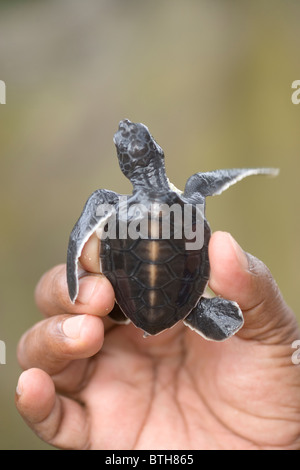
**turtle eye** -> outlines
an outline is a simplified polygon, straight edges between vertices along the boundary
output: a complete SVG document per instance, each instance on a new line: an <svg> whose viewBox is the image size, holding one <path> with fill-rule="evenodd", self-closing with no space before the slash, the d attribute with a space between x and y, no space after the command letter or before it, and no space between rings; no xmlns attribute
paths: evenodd
<svg viewBox="0 0 300 470"><path fill-rule="evenodd" d="M133 157L141 157L147 154L148 150L148 145L140 140L136 139L132 141L130 145L129 152Z"/></svg>
<svg viewBox="0 0 300 470"><path fill-rule="evenodd" d="M129 126L130 132L130 134L135 135L138 133L138 129L136 125L133 123L132 122Z"/></svg>

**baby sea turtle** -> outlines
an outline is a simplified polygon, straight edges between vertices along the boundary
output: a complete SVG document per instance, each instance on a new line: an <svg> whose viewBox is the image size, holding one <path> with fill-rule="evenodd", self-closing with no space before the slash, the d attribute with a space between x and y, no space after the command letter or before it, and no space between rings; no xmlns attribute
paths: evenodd
<svg viewBox="0 0 300 470"><path fill-rule="evenodd" d="M243 325L243 315L237 303L220 297L206 298L202 296L209 279L210 269L208 253L208 245L211 233L205 214L205 198L220 193L244 177L257 174L277 174L278 170L267 168L228 169L193 174L188 180L182 193L169 182L165 172L163 151L150 134L148 128L140 123L133 123L126 119L120 122L118 130L114 137L119 163L122 171L134 186L132 195L125 196L100 188L90 196L70 236L67 257L67 277L70 299L75 302L78 292L78 261L84 245L93 233L97 232L100 239L100 270L111 282L115 292L116 304L109 317L120 323L132 323L143 330L146 335L155 335L181 321L206 339L220 341L227 339L237 332Z"/></svg>

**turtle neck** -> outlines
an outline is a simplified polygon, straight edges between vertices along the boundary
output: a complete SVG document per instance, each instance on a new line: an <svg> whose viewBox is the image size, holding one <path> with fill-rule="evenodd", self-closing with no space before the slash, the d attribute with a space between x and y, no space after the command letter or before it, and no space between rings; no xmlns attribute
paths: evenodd
<svg viewBox="0 0 300 470"><path fill-rule="evenodd" d="M169 182L166 175L163 161L160 161L160 166L155 165L151 163L146 167L142 167L136 168L130 178L134 188L134 192L140 191L147 192L153 192L164 193L170 190Z"/></svg>

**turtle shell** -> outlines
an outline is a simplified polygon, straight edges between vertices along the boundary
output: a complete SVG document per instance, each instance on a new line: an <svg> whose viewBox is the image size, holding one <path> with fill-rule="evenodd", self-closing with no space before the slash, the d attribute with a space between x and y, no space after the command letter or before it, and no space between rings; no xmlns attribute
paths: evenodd
<svg viewBox="0 0 300 470"><path fill-rule="evenodd" d="M196 305L204 290L208 280L209 274L208 243L210 235L209 225L204 220L204 243L201 249L195 250L186 250L186 243L191 241L186 239L183 232L181 238L175 237L175 228L171 220L170 227L170 235L167 240L161 238L156 230L155 237L151 236L152 231L148 237L133 239L127 236L125 239L107 238L101 241L100 250L101 271L110 281L115 291L116 300L124 314L138 327L151 335L155 335L168 328L185 318ZM150 220L150 211L143 216ZM117 218L117 230L119 230L119 223ZM161 228L161 216L158 222Z"/></svg>

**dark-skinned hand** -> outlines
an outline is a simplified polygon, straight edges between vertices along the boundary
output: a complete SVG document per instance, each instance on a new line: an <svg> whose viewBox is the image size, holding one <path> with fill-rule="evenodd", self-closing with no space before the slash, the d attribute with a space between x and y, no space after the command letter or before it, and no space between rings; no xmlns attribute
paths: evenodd
<svg viewBox="0 0 300 470"><path fill-rule="evenodd" d="M292 362L292 342L300 338L300 334L295 316L283 299L271 274L262 262L244 252L229 234L217 231L212 237L209 246L211 269L210 287L217 295L238 302L244 314L246 324L233 338L221 343L207 341L180 322L171 329L153 337L143 338L143 332L132 325L115 325L106 317L114 304L114 292L108 280L100 274L97 259L98 241L93 236L85 247L80 261L83 268L93 274L83 276L80 281L79 297L74 305L70 302L67 290L65 265L56 266L43 276L36 289L36 302L45 319L35 325L21 337L18 349L19 362L24 370L19 379L16 397L17 408L26 422L43 440L59 448L80 449L300 449L300 368Z"/></svg>

